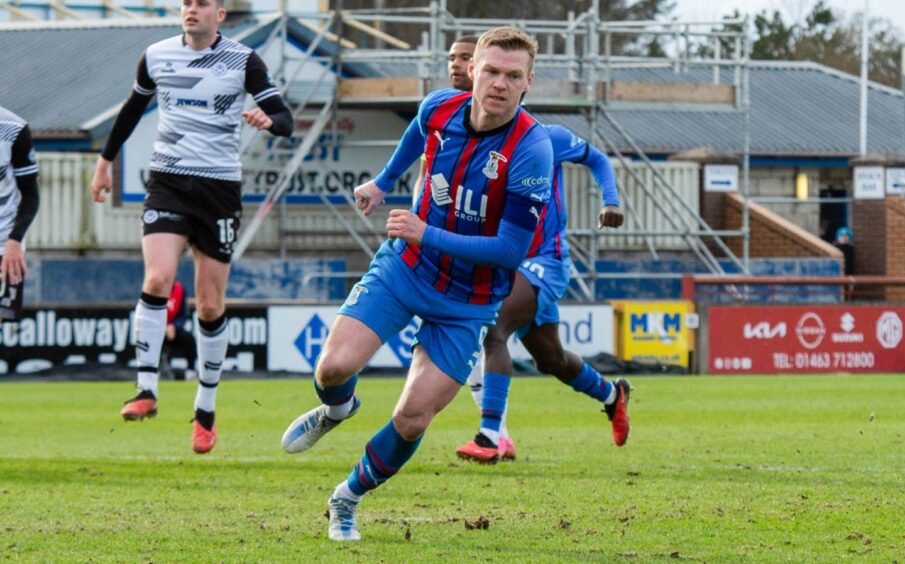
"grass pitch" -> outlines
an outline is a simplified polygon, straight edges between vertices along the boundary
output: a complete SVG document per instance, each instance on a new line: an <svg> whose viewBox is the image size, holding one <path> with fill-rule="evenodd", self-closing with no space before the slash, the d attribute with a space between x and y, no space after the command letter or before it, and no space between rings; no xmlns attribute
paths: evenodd
<svg viewBox="0 0 905 564"><path fill-rule="evenodd" d="M837 561L846 557L886 562L905 559L905 378L892 376L633 378L632 435L626 448L612 447L607 420L591 401L549 378L519 378L512 385L510 424L520 460L490 467L462 463L453 456L455 447L473 436L478 414L466 389L434 423L414 458L399 475L362 501L360 514L363 542L339 545L326 540L325 500L358 459L368 438L389 419L402 379L363 379L359 385L362 411L303 456L283 455L278 442L287 423L316 403L310 380L224 381L218 401L219 444L211 454L201 457L190 452L190 423L194 383L163 382L157 419L125 424L117 415L122 401L133 393L130 384L7 383L0 386L0 558L33 561L299 561L303 559L402 561L640 561L686 559L709 561ZM482 516L489 527L468 530Z"/></svg>

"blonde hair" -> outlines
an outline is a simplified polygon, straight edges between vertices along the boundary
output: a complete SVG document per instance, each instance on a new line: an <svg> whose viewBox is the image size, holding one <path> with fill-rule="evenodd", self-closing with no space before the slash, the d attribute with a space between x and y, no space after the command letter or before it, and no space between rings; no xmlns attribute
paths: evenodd
<svg viewBox="0 0 905 564"><path fill-rule="evenodd" d="M480 54L483 50L493 46L498 47L505 51L526 50L529 55L529 73L533 71L534 61L538 47L537 41L531 36L525 32L512 27L504 26L491 29L481 35L478 39L475 49L474 58L478 59Z"/></svg>

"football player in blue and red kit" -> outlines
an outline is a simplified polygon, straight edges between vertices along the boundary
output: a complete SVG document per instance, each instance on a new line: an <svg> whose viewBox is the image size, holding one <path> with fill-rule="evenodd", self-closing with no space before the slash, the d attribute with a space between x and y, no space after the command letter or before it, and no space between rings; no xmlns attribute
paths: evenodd
<svg viewBox="0 0 905 564"><path fill-rule="evenodd" d="M512 365L507 343L512 334L517 334L535 361L540 372L553 375L562 382L600 402L611 422L613 442L618 446L624 445L630 432L627 408L631 387L625 379L608 382L577 354L564 350L559 337L559 302L568 287L571 267L567 237L567 211L564 203L562 162L570 162L587 166L603 194L602 207L598 216L598 229L621 226L623 221L613 168L606 155L563 126L547 125L553 147L554 167L551 199L540 220L527 258L518 268L512 293L504 300L497 323L489 331L484 343L483 363L474 369L468 381L482 414L480 428L474 440L457 448L459 458L494 464L500 459L515 460L515 446L504 425Z"/></svg>
<svg viewBox="0 0 905 564"><path fill-rule="evenodd" d="M532 82L536 41L522 31L505 27L487 31L479 40L468 71L474 82L473 93L449 89L432 93L425 99L404 138L418 141L401 143L385 169L373 180L355 189L356 202L366 215L371 213L403 172L424 152L428 171L412 210L392 210L386 226L390 239L381 246L365 277L354 287L334 322L315 369L315 390L323 404L296 419L283 434L283 448L289 452L304 452L343 420L355 414L361 404L354 391L358 372L385 341L405 327L415 315L422 320L413 349L413 358L406 383L391 420L367 443L362 459L328 499L330 539L360 540L356 517L360 497L392 477L414 453L432 418L452 401L480 357L482 341L495 320L502 300L511 292L515 271L528 254L537 225L551 194L552 148L548 131L518 104Z"/></svg>

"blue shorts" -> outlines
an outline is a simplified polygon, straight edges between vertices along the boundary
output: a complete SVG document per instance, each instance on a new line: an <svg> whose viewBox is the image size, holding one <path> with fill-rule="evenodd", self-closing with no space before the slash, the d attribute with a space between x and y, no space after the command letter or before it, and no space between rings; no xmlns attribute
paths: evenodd
<svg viewBox="0 0 905 564"><path fill-rule="evenodd" d="M518 270L519 274L525 277L532 286L537 289L537 309L533 322L520 327L516 332L520 339L534 326L556 323L560 321L558 302L562 299L568 287L570 276L571 263L569 258L559 259L549 256L536 256L522 262Z"/></svg>
<svg viewBox="0 0 905 564"><path fill-rule="evenodd" d="M469 304L452 300L417 277L388 244L384 243L379 249L366 274L353 288L339 313L359 320L371 328L384 343L405 328L414 315L422 319L421 325L415 335L414 343L423 346L431 361L442 371L461 384L465 383L475 364L480 358L482 343L487 331L495 322L501 302L494 304Z"/></svg>

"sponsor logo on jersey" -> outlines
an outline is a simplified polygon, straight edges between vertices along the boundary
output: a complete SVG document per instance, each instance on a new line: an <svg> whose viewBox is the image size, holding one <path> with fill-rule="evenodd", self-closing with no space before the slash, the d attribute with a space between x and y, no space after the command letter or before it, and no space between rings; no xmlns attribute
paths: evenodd
<svg viewBox="0 0 905 564"><path fill-rule="evenodd" d="M460 185L456 191L454 206L456 217L467 221L483 221L486 217L488 199L486 194L478 195L475 191ZM453 199L450 195L448 182L442 172L431 176L431 187L432 197L436 204L441 206L453 203Z"/></svg>
<svg viewBox="0 0 905 564"><path fill-rule="evenodd" d="M146 224L153 224L158 220L159 216L158 212L155 210L147 210L143 215L143 222Z"/></svg>
<svg viewBox="0 0 905 564"><path fill-rule="evenodd" d="M166 62L164 68L160 69L161 74L162 73L175 73L176 71L173 67L172 62Z"/></svg>
<svg viewBox="0 0 905 564"><path fill-rule="evenodd" d="M228 72L228 68L224 62L218 62L212 66L212 71L215 76L220 77L224 75Z"/></svg>
<svg viewBox="0 0 905 564"><path fill-rule="evenodd" d="M441 134L439 130L435 130L434 135L438 140L440 144L440 151L442 151L444 147L445 143L445 142L449 140L449 138L444 139Z"/></svg>
<svg viewBox="0 0 905 564"><path fill-rule="evenodd" d="M209 103L205 100L192 99L184 98L177 98L175 105L178 107L197 108L207 108Z"/></svg>
<svg viewBox="0 0 905 564"><path fill-rule="evenodd" d="M540 176L538 177L532 177L524 178L521 182L522 185L529 187L540 186L549 183L550 181L549 177Z"/></svg>
<svg viewBox="0 0 905 564"><path fill-rule="evenodd" d="M467 221L483 221L486 217L488 198L486 194L481 194L479 200L476 193L471 189L467 189L460 185L456 193L455 210L455 214L457 218Z"/></svg>
<svg viewBox="0 0 905 564"><path fill-rule="evenodd" d="M449 185L442 173L431 175L431 191L432 197L436 204L442 206L453 202L449 194Z"/></svg>

